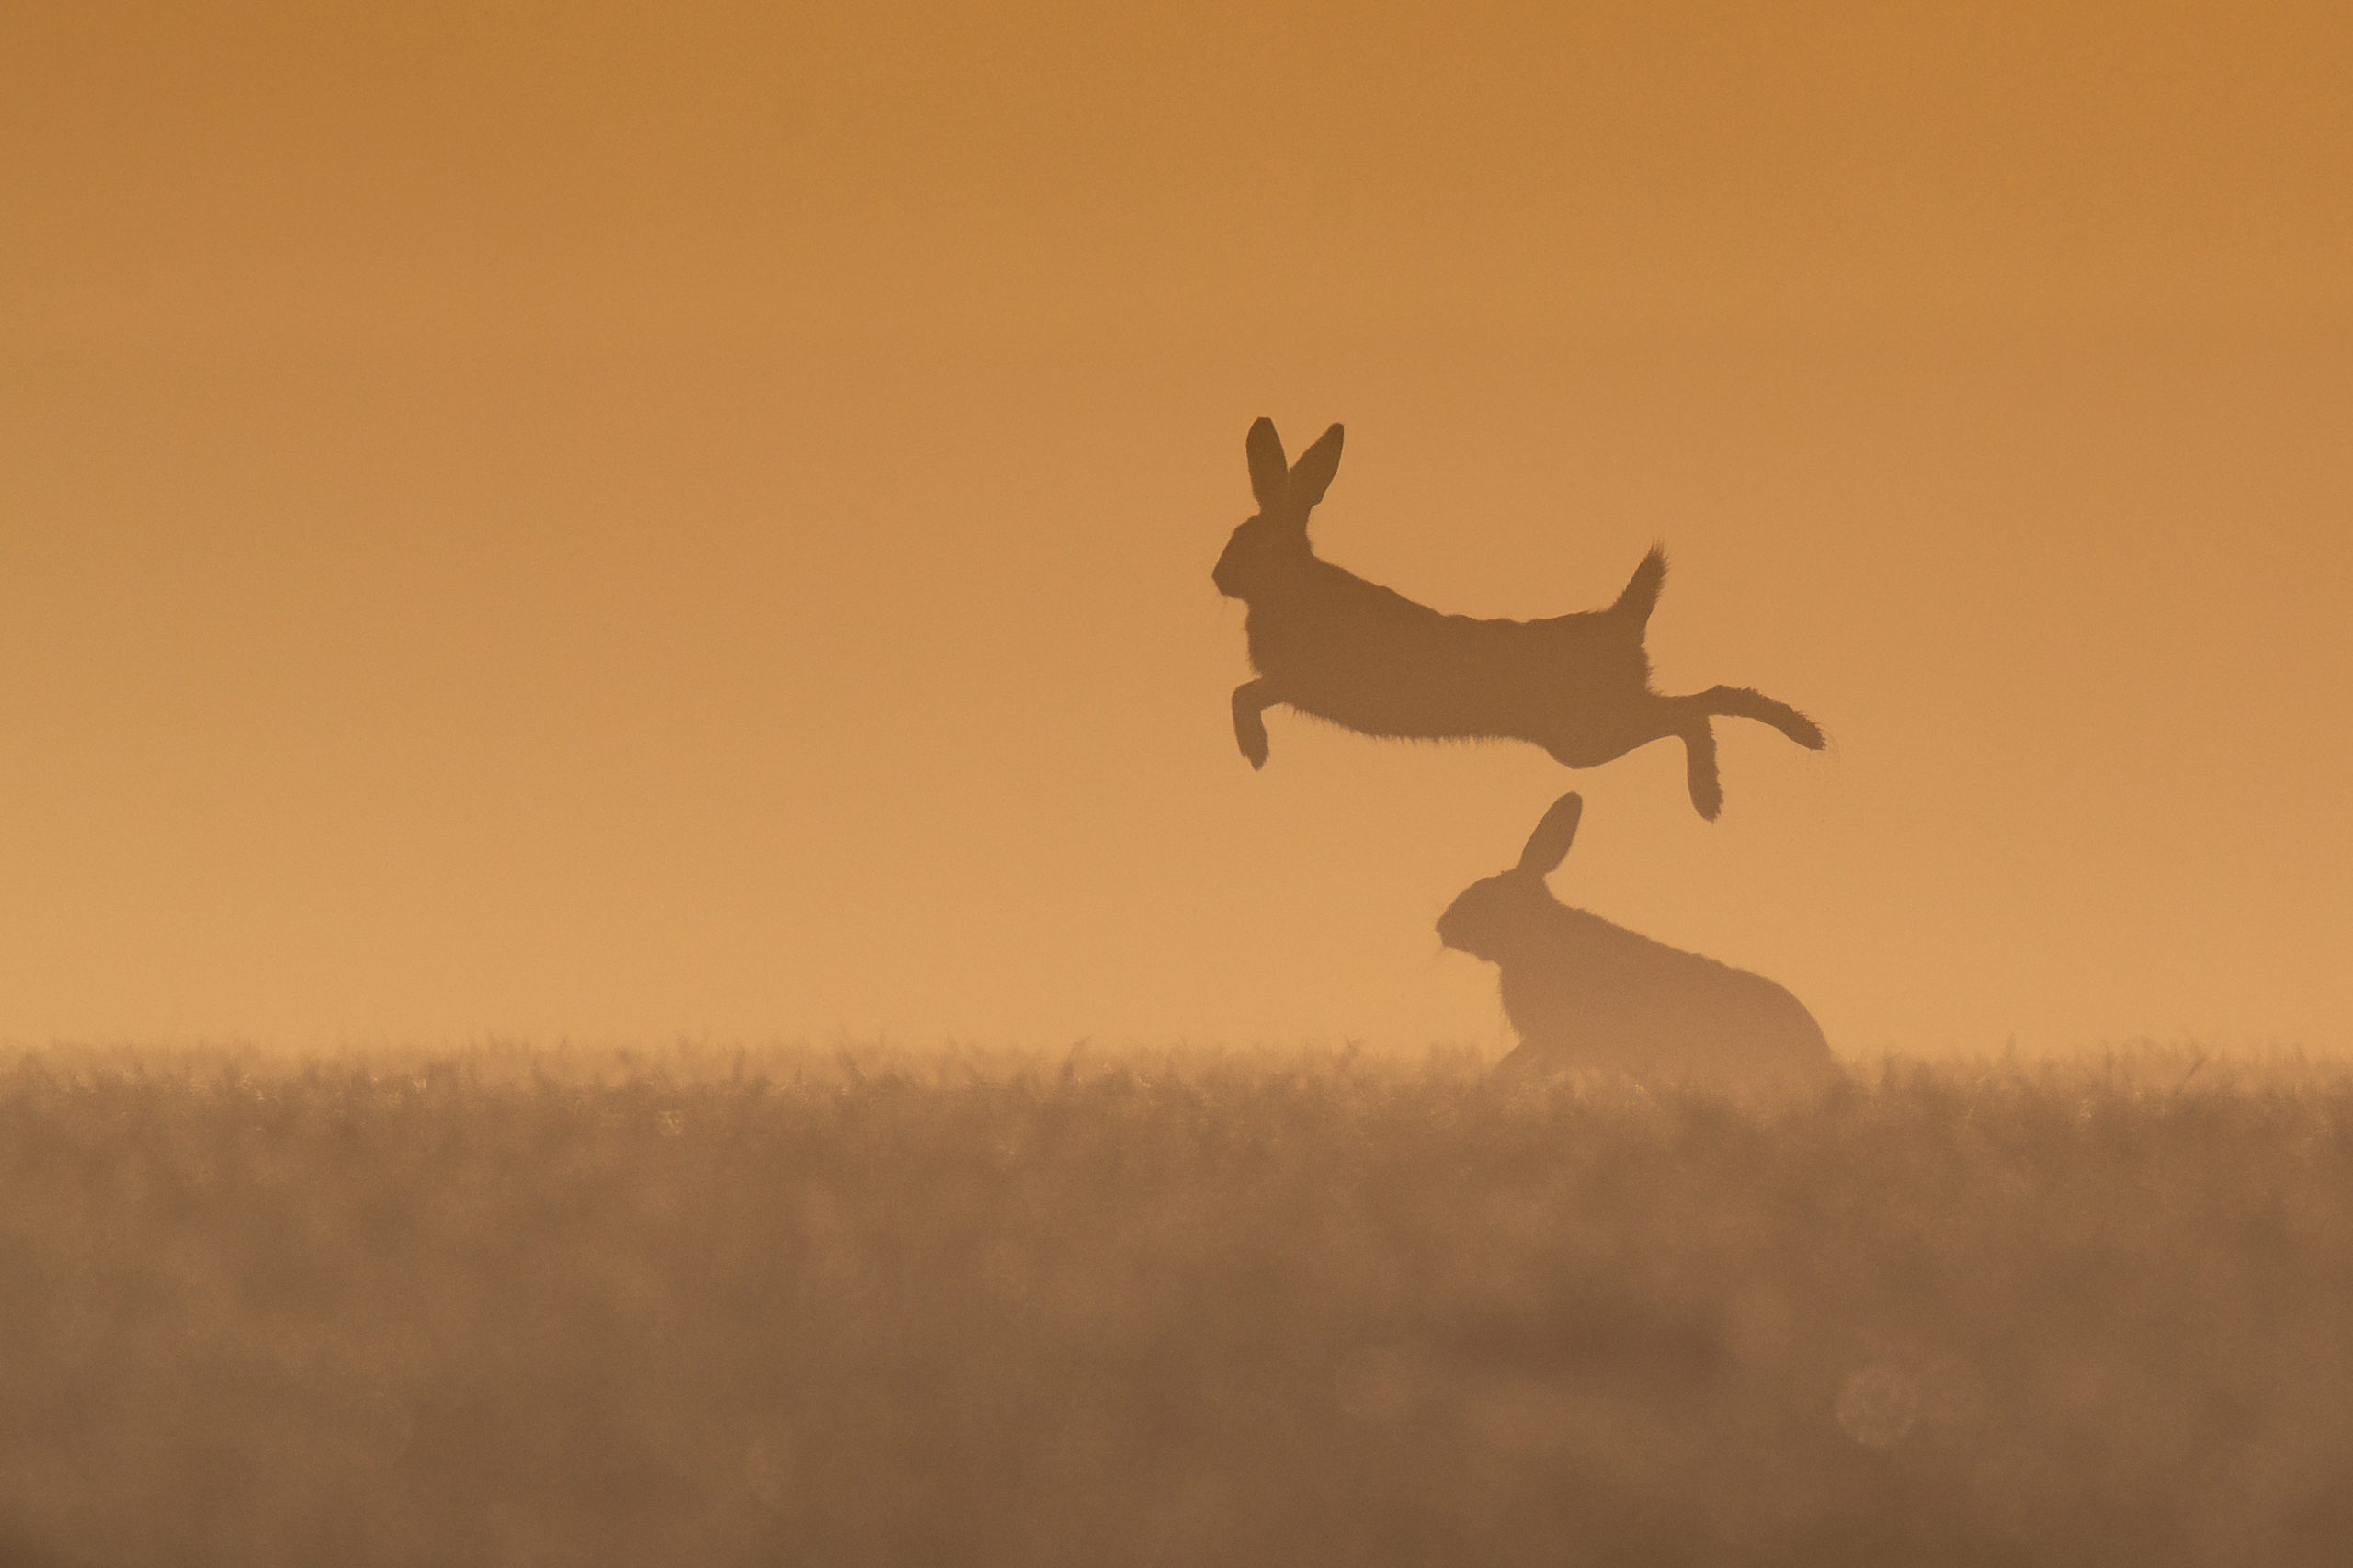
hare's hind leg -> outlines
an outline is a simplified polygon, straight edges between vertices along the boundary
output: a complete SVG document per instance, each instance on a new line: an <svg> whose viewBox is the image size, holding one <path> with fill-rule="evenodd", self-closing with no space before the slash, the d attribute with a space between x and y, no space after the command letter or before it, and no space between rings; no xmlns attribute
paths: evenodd
<svg viewBox="0 0 2353 1568"><path fill-rule="evenodd" d="M1235 736L1240 749L1255 769L1263 768L1269 756L1269 741L1263 719L1263 710L1279 699L1271 693L1268 681L1262 677L1238 686L1232 695L1232 710Z"/></svg>
<svg viewBox="0 0 2353 1568"><path fill-rule="evenodd" d="M1723 798L1719 769L1716 742L1711 722L1703 711L1679 733L1687 752L1687 785L1692 804L1704 820L1714 821L1721 812Z"/></svg>
<svg viewBox="0 0 2353 1568"><path fill-rule="evenodd" d="M1795 708L1749 688L1718 686L1681 700L1697 705L1708 712L1753 720L1770 725L1802 746L1819 751L1827 744L1820 727Z"/></svg>
<svg viewBox="0 0 2353 1568"><path fill-rule="evenodd" d="M1679 740L1686 748L1688 787L1693 804L1702 817L1712 821L1722 810L1722 793L1718 774L1716 742L1710 723L1711 710L1705 696L1681 697L1643 691L1635 701L1626 703L1606 716L1609 722L1597 725L1591 719L1546 749L1563 765L1574 767L1593 767L1621 756L1640 745L1665 739Z"/></svg>
<svg viewBox="0 0 2353 1568"><path fill-rule="evenodd" d="M1711 716L1743 717L1768 724L1808 749L1822 749L1826 742L1819 727L1797 710L1749 688L1718 686L1699 693L1662 699L1677 722L1668 733L1679 736L1686 744L1688 784L1693 804L1704 819L1714 820L1722 810L1722 799L1715 742L1710 720Z"/></svg>

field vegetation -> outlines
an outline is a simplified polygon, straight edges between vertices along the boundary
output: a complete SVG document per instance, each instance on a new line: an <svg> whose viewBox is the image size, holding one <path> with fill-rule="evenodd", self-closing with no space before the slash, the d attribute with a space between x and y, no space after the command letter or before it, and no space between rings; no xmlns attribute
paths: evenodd
<svg viewBox="0 0 2353 1568"><path fill-rule="evenodd" d="M1750 1101L1607 1082L1497 1085L1469 1057L1079 1051L1066 1057L832 1051L372 1053L321 1060L58 1049L0 1062L0 1562L133 1565L923 1564L2325 1563L2353 1541L2353 1078L2313 1062L2229 1063L2154 1049L2045 1065L1878 1063L1818 1098Z"/></svg>

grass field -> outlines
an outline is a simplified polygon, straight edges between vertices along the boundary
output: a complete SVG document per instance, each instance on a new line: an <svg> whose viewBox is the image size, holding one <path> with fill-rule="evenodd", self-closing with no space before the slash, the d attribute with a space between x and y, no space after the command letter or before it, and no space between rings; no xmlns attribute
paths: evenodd
<svg viewBox="0 0 2353 1568"><path fill-rule="evenodd" d="M1751 1104L1608 1084L1497 1086L1467 1060L1083 1052L1070 1058L478 1052L312 1062L62 1050L0 1062L0 1562L165 1565L532 1564L2325 1563L2353 1542L2353 1079L2316 1065L2235 1066L2157 1051L2041 1067L1876 1067L1819 1101Z"/></svg>

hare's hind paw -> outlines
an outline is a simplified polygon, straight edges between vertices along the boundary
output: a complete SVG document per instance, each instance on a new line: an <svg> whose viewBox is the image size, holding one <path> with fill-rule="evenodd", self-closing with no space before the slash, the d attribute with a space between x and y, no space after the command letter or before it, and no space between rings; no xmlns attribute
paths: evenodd
<svg viewBox="0 0 2353 1568"><path fill-rule="evenodd" d="M1712 822L1719 817L1722 807L1723 798L1720 782L1712 778L1705 780L1694 779L1690 782L1689 793L1693 805L1702 819Z"/></svg>
<svg viewBox="0 0 2353 1568"><path fill-rule="evenodd" d="M1704 722L1686 734L1688 790L1693 805L1703 819L1713 822L1719 816L1723 800L1714 738L1711 728Z"/></svg>
<svg viewBox="0 0 2353 1568"><path fill-rule="evenodd" d="M1783 727L1783 733L1791 740L1807 749L1819 751L1826 747L1826 737L1819 725L1801 712L1790 709L1788 722Z"/></svg>

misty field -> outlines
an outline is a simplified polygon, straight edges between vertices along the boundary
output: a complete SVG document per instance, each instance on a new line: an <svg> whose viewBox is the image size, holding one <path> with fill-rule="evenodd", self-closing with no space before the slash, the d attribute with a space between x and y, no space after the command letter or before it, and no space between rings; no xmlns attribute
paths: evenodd
<svg viewBox="0 0 2353 1568"><path fill-rule="evenodd" d="M105 1564L1127 1564L2325 1562L2353 1540L2353 1081L2314 1065L2238 1066L2161 1051L2052 1066L1873 1067L1819 1100L1752 1103L1607 1084L1492 1085L1469 1059L1079 1052L1066 1060L854 1052L626 1055L490 1051L288 1063L223 1053L31 1052L0 1064L0 1562Z"/></svg>

